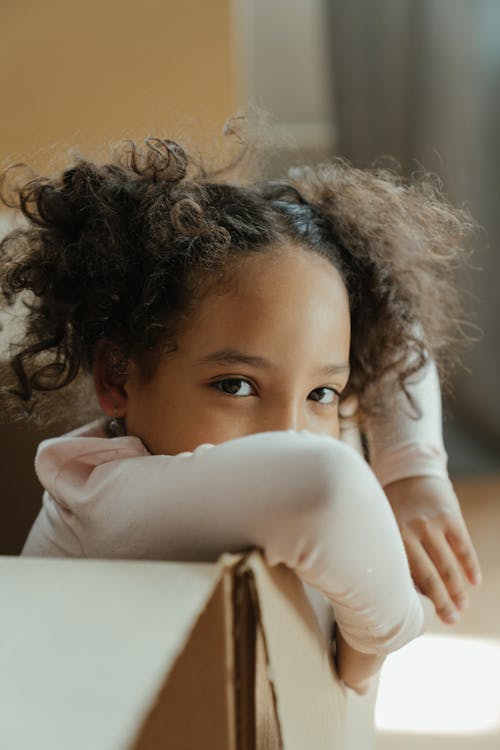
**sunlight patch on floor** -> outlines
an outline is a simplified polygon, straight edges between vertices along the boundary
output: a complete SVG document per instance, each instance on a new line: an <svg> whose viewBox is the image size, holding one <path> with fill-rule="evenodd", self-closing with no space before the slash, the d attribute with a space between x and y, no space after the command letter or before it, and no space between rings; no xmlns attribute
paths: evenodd
<svg viewBox="0 0 500 750"><path fill-rule="evenodd" d="M483 638L425 634L388 657L382 670L375 713L375 723L377 731L448 735L481 734L496 731L500 728L500 640Z"/></svg>

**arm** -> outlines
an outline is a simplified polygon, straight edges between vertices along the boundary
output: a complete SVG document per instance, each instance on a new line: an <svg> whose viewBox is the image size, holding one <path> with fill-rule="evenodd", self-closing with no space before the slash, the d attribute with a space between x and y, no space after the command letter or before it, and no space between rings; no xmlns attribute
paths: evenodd
<svg viewBox="0 0 500 750"><path fill-rule="evenodd" d="M286 564L305 582L322 591L331 600L342 635L354 650L383 656L420 634L425 624L422 600L413 586L400 534L384 493L367 464L353 450L335 439L310 433L270 432L238 438L213 447L199 446L194 452L175 456L143 456L112 461L94 467L69 504L68 499L83 468L69 463L60 473L53 489L55 502L66 505L73 514L71 521L84 555L91 557L185 560L216 560L223 551L236 551L255 546L262 548L269 565Z"/></svg>
<svg viewBox="0 0 500 750"><path fill-rule="evenodd" d="M444 480L448 480L446 451L443 444L441 398L439 381L435 363L431 360L420 375L420 380L409 385L408 389L423 413L418 420L413 419L409 412L410 407L403 393L398 393L392 402L389 416L385 419L372 419L367 426L371 466L382 486L386 487L399 480L414 476L435 476Z"/></svg>
<svg viewBox="0 0 500 750"><path fill-rule="evenodd" d="M433 600L437 612L444 622L453 623L457 617L456 607L462 609L467 603L463 572L471 583L480 583L480 569L477 557L446 469L447 458L442 438L441 397L436 365L431 361L424 371L420 380L410 386L410 390L423 415L419 420L410 419L403 394L398 395L388 421L373 420L368 430L373 469L384 489L395 514L409 560L412 576L419 589Z"/></svg>

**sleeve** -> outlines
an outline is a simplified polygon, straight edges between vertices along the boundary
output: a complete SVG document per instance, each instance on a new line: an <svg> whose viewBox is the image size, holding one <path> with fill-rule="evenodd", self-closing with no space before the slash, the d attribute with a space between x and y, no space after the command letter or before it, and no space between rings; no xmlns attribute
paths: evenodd
<svg viewBox="0 0 500 750"><path fill-rule="evenodd" d="M86 557L214 561L225 551L235 552L254 547L261 548L269 565L285 564L296 572L303 582L322 592L333 605L338 625L349 644L362 652L384 654L399 648L423 631L425 601L413 585L401 537L389 503L369 466L353 449L326 435L290 431L260 433L231 440L216 446L202 445L193 452L172 456L144 456L108 462L95 467L72 507L67 504L67 484L72 484L71 466L57 477L55 500L64 503L75 516L71 522Z"/></svg>
<svg viewBox="0 0 500 750"><path fill-rule="evenodd" d="M443 444L441 398L439 379L435 362L431 359L421 372L417 381L410 384L409 389L421 411L421 416L418 420L411 417L406 399L402 391L396 396L387 419L374 418L366 426L366 433L368 441L371 467L383 487L397 480L417 476L434 476L448 480L447 455Z"/></svg>
<svg viewBox="0 0 500 750"><path fill-rule="evenodd" d="M77 535L72 527L73 514L57 503L53 499L46 490L43 495L42 507L31 529L21 552L22 556L75 557L84 557L83 550Z"/></svg>

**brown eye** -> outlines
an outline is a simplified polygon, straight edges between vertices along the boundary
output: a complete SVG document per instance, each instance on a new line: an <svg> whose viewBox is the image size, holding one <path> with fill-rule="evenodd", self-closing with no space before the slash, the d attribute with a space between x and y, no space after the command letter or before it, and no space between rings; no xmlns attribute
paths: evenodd
<svg viewBox="0 0 500 750"><path fill-rule="evenodd" d="M333 404L337 402L339 397L339 393L332 388L324 387L320 387L311 392L310 397L314 394L318 394L320 395L311 399L321 404L329 405Z"/></svg>
<svg viewBox="0 0 500 750"><path fill-rule="evenodd" d="M253 393L247 391L253 389L253 387L249 381L239 378L228 378L212 383L212 386L221 392L230 395L241 397L253 395ZM239 392L242 387L241 383L248 387L242 389L245 392Z"/></svg>

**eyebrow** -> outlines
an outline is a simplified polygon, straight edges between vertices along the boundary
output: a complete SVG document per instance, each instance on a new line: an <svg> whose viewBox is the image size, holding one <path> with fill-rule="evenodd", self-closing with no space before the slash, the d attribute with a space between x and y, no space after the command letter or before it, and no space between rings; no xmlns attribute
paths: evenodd
<svg viewBox="0 0 500 750"><path fill-rule="evenodd" d="M245 364L257 368L269 370L275 369L273 364L269 359L254 355L246 354L235 349L222 349L211 353L199 359L195 360L195 365L215 364L224 365ZM348 363L330 364L319 369L318 374L325 375L335 375L340 373L349 372L350 368Z"/></svg>

